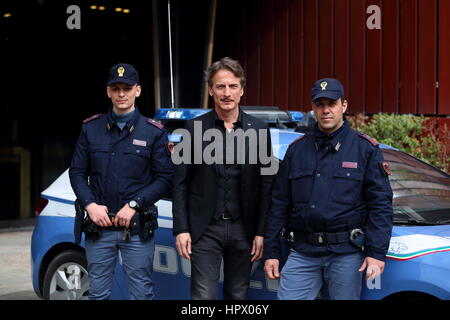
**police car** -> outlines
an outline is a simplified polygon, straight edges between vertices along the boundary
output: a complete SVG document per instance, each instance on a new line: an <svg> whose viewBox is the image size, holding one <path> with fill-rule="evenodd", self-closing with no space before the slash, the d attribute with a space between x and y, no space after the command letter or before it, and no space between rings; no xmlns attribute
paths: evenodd
<svg viewBox="0 0 450 320"><path fill-rule="evenodd" d="M362 299L450 299L450 176L443 172L409 155L381 144L385 159L390 163L391 171L390 181L394 194L394 226L385 268L383 275L369 282L364 281ZM45 299L87 299L89 284L83 240L80 245L75 244L73 230L75 213L74 204L75 196L71 188L67 170L43 192L36 211L38 215L32 238L32 279L34 289L37 295ZM156 299L190 299L190 262L182 258L177 254L172 233L172 207L170 199L164 199L157 202L159 214L158 220L159 228L155 234L154 280L156 284L155 291ZM262 112L248 107L245 111L263 119L270 124L274 156L282 160L289 144L303 133L293 132L296 125L302 118L303 114L272 110ZM253 265L249 294L249 299L275 299L279 281L267 279L263 271L263 260ZM153 117L163 122L169 130L180 127L185 120L194 118L209 111L202 109L161 109ZM128 299L128 289L120 255L115 270L112 299ZM180 137L174 134L169 137L174 142L178 142ZM222 276L219 282L219 293L221 290Z"/></svg>

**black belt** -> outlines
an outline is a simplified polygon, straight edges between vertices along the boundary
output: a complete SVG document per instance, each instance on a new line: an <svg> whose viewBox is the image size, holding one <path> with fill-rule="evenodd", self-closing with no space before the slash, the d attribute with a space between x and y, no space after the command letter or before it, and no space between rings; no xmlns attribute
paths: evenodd
<svg viewBox="0 0 450 320"><path fill-rule="evenodd" d="M325 233L326 232L313 233L309 233L294 231L294 237L293 242L304 242L318 246L322 246L336 244L344 243L350 241L350 232L346 231L347 232Z"/></svg>
<svg viewBox="0 0 450 320"><path fill-rule="evenodd" d="M128 229L130 230L130 234L133 235L137 234L139 231L139 213L135 212L137 213L131 218L130 225ZM106 227L101 227L99 228L107 230L112 231L123 231L126 229L125 226L116 226L113 224L112 226ZM108 217L110 218L111 224L116 215L116 213L108 213Z"/></svg>

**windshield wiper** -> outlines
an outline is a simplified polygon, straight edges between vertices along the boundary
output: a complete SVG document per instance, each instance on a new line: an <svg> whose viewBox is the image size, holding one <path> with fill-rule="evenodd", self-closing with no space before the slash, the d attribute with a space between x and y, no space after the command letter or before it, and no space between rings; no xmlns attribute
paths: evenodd
<svg viewBox="0 0 450 320"><path fill-rule="evenodd" d="M442 223L434 222L429 222L424 220L420 220L412 218L406 219L395 219L393 220L394 224L409 224L419 226L428 226L440 224Z"/></svg>
<svg viewBox="0 0 450 320"><path fill-rule="evenodd" d="M443 225L450 224L450 219L446 219L448 220L440 220L436 221L436 224L441 225Z"/></svg>

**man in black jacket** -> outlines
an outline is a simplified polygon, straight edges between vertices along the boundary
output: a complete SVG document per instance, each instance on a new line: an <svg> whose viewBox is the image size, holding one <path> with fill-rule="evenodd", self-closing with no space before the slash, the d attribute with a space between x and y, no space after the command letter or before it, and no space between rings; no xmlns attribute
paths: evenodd
<svg viewBox="0 0 450 320"><path fill-rule="evenodd" d="M180 255L191 261L191 293L193 299L216 299L218 283L222 258L224 263L224 280L223 295L224 299L245 299L248 291L252 262L259 260L263 253L263 231L265 216L269 206L269 194L273 175L277 172L272 167L270 136L266 123L244 113L239 107L240 99L244 92L245 82L244 71L238 62L229 58L224 58L209 67L206 74L210 94L213 98L215 106L213 111L186 123L183 135L183 141L175 148L175 155L182 150L182 161L173 161L177 164L174 178L173 201L173 231L176 236L176 246Z"/></svg>

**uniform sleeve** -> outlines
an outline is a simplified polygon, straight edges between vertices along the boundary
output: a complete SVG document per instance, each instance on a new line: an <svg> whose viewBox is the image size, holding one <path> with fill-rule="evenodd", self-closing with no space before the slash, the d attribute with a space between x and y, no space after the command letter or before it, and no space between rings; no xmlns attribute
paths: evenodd
<svg viewBox="0 0 450 320"><path fill-rule="evenodd" d="M368 160L368 166L364 177L363 196L367 204L368 212L366 242L365 249L366 255L385 262L385 256L388 250L392 231L393 221L393 210L392 205L393 193L389 181L387 172L383 168L383 158L382 151L376 146Z"/></svg>
<svg viewBox="0 0 450 320"><path fill-rule="evenodd" d="M289 180L289 173L291 150L289 148L283 161L282 161L271 192L271 206L265 221L264 258L267 259L281 259L281 250L278 235L283 227L287 226L289 215L292 210L291 190Z"/></svg>
<svg viewBox="0 0 450 320"><path fill-rule="evenodd" d="M188 209L188 190L190 181L190 177L192 169L192 149L191 152L191 157L188 161L175 165L174 182L174 186L172 194L172 204L173 226L173 234L176 235L185 232L189 232ZM185 126L185 128L189 134L193 137L193 130L190 125L192 122L188 121ZM177 146L174 148L177 149Z"/></svg>
<svg viewBox="0 0 450 320"><path fill-rule="evenodd" d="M74 153L69 171L70 182L76 196L85 209L90 203L96 202L95 196L90 188L88 183L88 179L90 171L89 161L89 157L86 134L86 129L84 125L77 141Z"/></svg>
<svg viewBox="0 0 450 320"><path fill-rule="evenodd" d="M152 182L139 191L135 200L137 201L140 207L149 207L165 196L169 195L172 187L172 178L174 169L168 148L168 137L166 132L162 131L160 136L155 141L152 150L151 158Z"/></svg>

